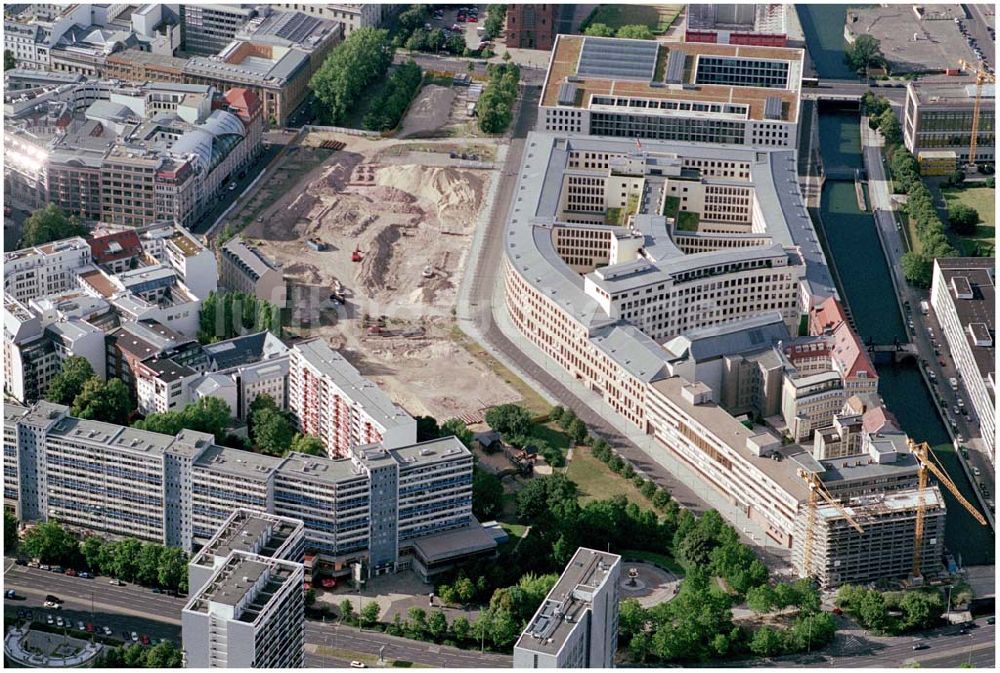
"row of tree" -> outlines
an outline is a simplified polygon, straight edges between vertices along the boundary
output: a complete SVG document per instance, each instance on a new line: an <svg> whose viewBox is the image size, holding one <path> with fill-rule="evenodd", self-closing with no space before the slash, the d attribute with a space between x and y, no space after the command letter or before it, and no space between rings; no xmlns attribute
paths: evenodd
<svg viewBox="0 0 1000 673"><path fill-rule="evenodd" d="M199 317L199 341L204 344L232 338L236 336L268 330L280 338L282 334L281 308L250 293L221 291L211 293L203 300Z"/></svg>
<svg viewBox="0 0 1000 673"><path fill-rule="evenodd" d="M92 668L183 668L183 662L182 651L169 641L159 643L152 647L145 647L137 643L115 647L109 647L105 646L92 663Z"/></svg>
<svg viewBox="0 0 1000 673"><path fill-rule="evenodd" d="M477 104L477 111L479 128L483 133L498 134L505 132L513 119L513 106L517 98L520 72L518 66L508 61L502 64L492 64L487 67L488 81Z"/></svg>
<svg viewBox="0 0 1000 673"><path fill-rule="evenodd" d="M609 444L604 439L597 439L594 443L592 449L593 455L608 466L611 470L626 479L631 480L643 496L648 499L657 510L665 511L670 507L679 507L673 500L668 490L658 486L653 482L636 473L632 465L613 452Z"/></svg>
<svg viewBox="0 0 1000 673"><path fill-rule="evenodd" d="M484 37L490 40L494 39L500 35L504 29L506 22L507 4L492 4L488 5L486 18L483 23L484 31Z"/></svg>
<svg viewBox="0 0 1000 673"><path fill-rule="evenodd" d="M38 559L41 563L76 568L84 566L95 574L111 576L125 581L182 592L187 591L187 557L180 548L142 542L132 537L110 542L91 534L80 541L54 519L33 526L20 540L17 536L17 519L5 511L5 554L17 552L24 557Z"/></svg>
<svg viewBox="0 0 1000 673"><path fill-rule="evenodd" d="M395 69L389 79L387 85L378 96L374 98L369 109L363 120L363 125L366 129L376 131L389 131L396 128L409 105L421 87L423 76L421 68L411 60Z"/></svg>
<svg viewBox="0 0 1000 673"><path fill-rule="evenodd" d="M904 276L908 282L923 287L930 286L934 259L940 257L950 257L958 254L949 241L930 192L921 179L919 165L912 153L903 146L900 122L886 99L868 92L861 97L862 110L869 116L869 127L879 130L885 139L890 171L897 187L907 194L906 216L915 224L916 234L920 244L920 251L911 250L904 254L901 263ZM959 211L958 218L967 217Z"/></svg>
<svg viewBox="0 0 1000 673"><path fill-rule="evenodd" d="M65 359L59 372L50 382L45 394L45 399L52 402L70 406L72 415L84 419L95 420L122 425L126 425L134 406L130 391L125 383L119 379L102 380L95 374L91 365L86 358L79 356L72 356Z"/></svg>
<svg viewBox="0 0 1000 673"><path fill-rule="evenodd" d="M930 628L938 624L945 609L945 601L939 589L912 590L904 592L882 592L878 590L850 585L844 585L838 590L835 601L836 605L856 619L865 628L879 633L897 634Z"/></svg>
<svg viewBox="0 0 1000 673"><path fill-rule="evenodd" d="M328 57L313 76L309 85L319 102L322 115L326 122L335 125L341 125L366 89L383 77L393 60L394 52L387 30L365 27L354 30Z"/></svg>
<svg viewBox="0 0 1000 673"><path fill-rule="evenodd" d="M451 32L446 34L442 28L427 29L420 27L413 30L404 43L404 47L409 50L414 51L437 53L443 50L455 56L467 55L468 48L464 34L460 32Z"/></svg>
<svg viewBox="0 0 1000 673"><path fill-rule="evenodd" d="M639 24L621 26L617 30L603 23L591 23L584 32L585 35L599 37L611 37L646 40L652 40L656 37L648 26Z"/></svg>

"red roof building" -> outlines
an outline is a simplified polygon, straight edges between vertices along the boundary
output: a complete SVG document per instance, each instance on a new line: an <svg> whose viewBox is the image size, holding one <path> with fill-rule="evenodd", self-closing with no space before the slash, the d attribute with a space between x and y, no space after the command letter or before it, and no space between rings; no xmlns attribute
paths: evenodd
<svg viewBox="0 0 1000 673"><path fill-rule="evenodd" d="M846 316L839 301L833 297L829 297L820 304L811 308L809 312L809 334L814 337L833 333L841 324L846 322Z"/></svg>
<svg viewBox="0 0 1000 673"><path fill-rule="evenodd" d="M242 121L249 124L250 122L261 114L261 105L260 100L256 93L247 88L239 87L235 87L225 92L224 97L228 104Z"/></svg>
<svg viewBox="0 0 1000 673"><path fill-rule="evenodd" d="M88 240L94 262L99 265L109 267L115 272L128 268L128 262L133 258L142 255L143 249L138 234L133 230L124 230L93 238Z"/></svg>

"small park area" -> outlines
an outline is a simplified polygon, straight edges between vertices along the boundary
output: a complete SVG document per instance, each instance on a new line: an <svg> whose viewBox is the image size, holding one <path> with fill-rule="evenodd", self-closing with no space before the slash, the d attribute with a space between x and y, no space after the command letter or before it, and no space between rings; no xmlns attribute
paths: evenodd
<svg viewBox="0 0 1000 673"><path fill-rule="evenodd" d="M980 221L977 225L973 234L965 236L956 236L956 245L964 256L970 256L978 247L980 256L989 256L995 249L995 188L974 186L970 187L943 187L940 192L949 211L958 203L972 208L978 212Z"/></svg>

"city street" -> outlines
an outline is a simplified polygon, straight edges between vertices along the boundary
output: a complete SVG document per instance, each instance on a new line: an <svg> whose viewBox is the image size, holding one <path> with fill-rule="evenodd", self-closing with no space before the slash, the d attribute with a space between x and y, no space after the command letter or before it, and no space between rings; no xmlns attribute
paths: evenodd
<svg viewBox="0 0 1000 673"><path fill-rule="evenodd" d="M954 392L948 383L949 378L959 378L945 341L941 327L931 311L925 316L919 309L921 301L929 301L929 292L911 286L903 279L901 260L905 249L893 210L886 169L881 152L882 138L863 121L861 125L862 143L869 187L869 196L897 295L904 301L909 301L910 310L903 318L913 321L914 329L910 330L910 338L917 346L924 371L933 371L936 379L931 391L944 403L939 402L943 417L953 436L963 436L965 446L977 446L981 443L967 441L980 435L977 422L960 380L958 390ZM960 459L980 471L982 481L994 494L995 476L992 464L980 451L974 450L968 452L968 461L960 453ZM993 520L992 512L975 478L969 475L988 519ZM965 400L968 415L954 412L959 396ZM933 331L934 339L927 330L928 326ZM961 475L952 475L953 480ZM941 354L936 356L935 349Z"/></svg>
<svg viewBox="0 0 1000 673"><path fill-rule="evenodd" d="M22 600L5 600L5 616L13 618L19 608L32 608L37 619L44 620L46 612L70 618L74 626L78 620L112 628L113 636L121 640L123 631L149 635L154 642L164 637L180 643L180 616L187 599L152 593L150 589L130 584L122 587L110 586L108 578L83 579L17 565L5 558L5 588L15 590ZM510 668L510 656L491 653L470 652L451 647L394 637L375 631L360 631L356 628L329 623L307 621L305 629L307 665L318 667L344 667L352 660L322 652L326 648L342 654L377 655L380 647L385 646L384 657L388 660L407 661L424 666L480 668L485 667ZM65 601L63 610L50 610L40 607L49 593Z"/></svg>

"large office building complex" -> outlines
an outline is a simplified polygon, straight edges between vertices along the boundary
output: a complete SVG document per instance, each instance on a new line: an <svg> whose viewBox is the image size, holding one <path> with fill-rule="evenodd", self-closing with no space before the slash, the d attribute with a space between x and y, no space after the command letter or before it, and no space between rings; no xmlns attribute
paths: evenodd
<svg viewBox="0 0 1000 673"><path fill-rule="evenodd" d="M612 668L617 644L619 608L622 574L620 556L580 547L571 559L560 577L532 618L514 647L513 666L520 669L551 668Z"/></svg>
<svg viewBox="0 0 1000 673"><path fill-rule="evenodd" d="M802 49L693 43L675 43L568 35L557 36L540 102L541 129L549 131L639 139L649 139L773 148L796 148L803 55Z"/></svg>
<svg viewBox="0 0 1000 673"><path fill-rule="evenodd" d="M995 326L996 297L995 292L995 258L941 258L934 261L931 302L948 344L964 388L968 393L990 460L995 462L995 435L996 373Z"/></svg>
<svg viewBox="0 0 1000 673"><path fill-rule="evenodd" d="M913 548L912 503L917 496L916 467L905 437L877 397L878 376L862 343L847 321L800 192L794 143L802 52L797 50L726 45L673 45L559 36L542 99L544 132L529 134L504 245L505 308L513 327L530 345L531 357L548 359L600 399L623 422L653 437L656 449L662 449L731 504L736 526L754 524L763 534L789 550L800 574L819 577L826 586L909 574ZM842 546L840 523L830 520L827 535L814 530L811 554L793 553L806 542L800 527L803 515L826 522L826 512L810 512L809 488L816 478L876 531ZM659 114L689 131L703 127L685 120L684 95L702 122L747 124L730 137L692 138L660 133L661 123L643 118ZM595 123L595 109L625 124L649 124L619 140ZM946 509L935 486L926 499L929 525L940 531ZM757 111L782 110L777 128L756 127ZM940 553L924 555L923 574L931 577L940 570ZM893 555L868 563L888 545L896 545ZM746 105L745 115L711 106Z"/></svg>
<svg viewBox="0 0 1000 673"><path fill-rule="evenodd" d="M973 113L976 97L975 79L950 77L946 79L932 78L907 83L907 94L902 122L904 143L921 164L939 159L941 153L950 153L952 167L968 161L973 125ZM994 84L983 85L977 136L976 162L995 162L995 101Z"/></svg>
<svg viewBox="0 0 1000 673"><path fill-rule="evenodd" d="M71 417L66 406L40 402L30 407L8 404L4 410L4 503L26 522L55 518L70 528L141 539L191 550L205 546L209 549L197 565L218 568L206 555L238 538L260 541L240 548L258 553L277 542L287 524L273 517L289 517L303 523L304 548L316 554L336 574L347 574L356 563L372 574L412 568L425 578L447 570L462 559L494 553L496 542L472 517L472 455L454 436L392 448L370 445L352 447L347 458L333 459L293 453L282 458L218 446L211 435L187 430L173 436ZM256 533L231 516L242 507L268 514Z"/></svg>

